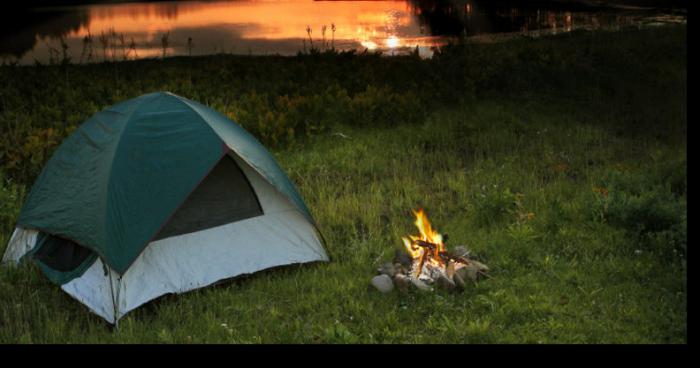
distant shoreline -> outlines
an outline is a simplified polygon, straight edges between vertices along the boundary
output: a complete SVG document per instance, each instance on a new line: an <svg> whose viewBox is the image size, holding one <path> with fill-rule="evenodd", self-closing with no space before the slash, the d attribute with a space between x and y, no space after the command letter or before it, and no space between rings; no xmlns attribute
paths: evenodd
<svg viewBox="0 0 700 368"><path fill-rule="evenodd" d="M602 0L525 0L521 1L515 0L505 0L504 3L530 3L534 5L549 5L566 4L569 6L574 3L587 7L615 7L626 6L660 8L683 8L687 9L688 0L612 0L608 1ZM102 4L138 3L161 2L196 1L209 2L226 1L228 0L27 0L15 6L20 9L28 9L45 7ZM313 0L316 1L388 1L386 0ZM448 2L451 0L442 0Z"/></svg>

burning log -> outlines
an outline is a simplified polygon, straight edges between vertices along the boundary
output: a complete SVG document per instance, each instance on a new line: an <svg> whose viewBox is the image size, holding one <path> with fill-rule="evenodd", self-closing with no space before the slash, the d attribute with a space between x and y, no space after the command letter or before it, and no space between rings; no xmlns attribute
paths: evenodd
<svg viewBox="0 0 700 368"><path fill-rule="evenodd" d="M440 258L446 263L450 261L461 263L467 265L470 263L470 260L462 256L453 255L446 251L438 251L437 253ZM439 249L439 247L437 244L421 240L414 240L413 244L426 248L432 251Z"/></svg>

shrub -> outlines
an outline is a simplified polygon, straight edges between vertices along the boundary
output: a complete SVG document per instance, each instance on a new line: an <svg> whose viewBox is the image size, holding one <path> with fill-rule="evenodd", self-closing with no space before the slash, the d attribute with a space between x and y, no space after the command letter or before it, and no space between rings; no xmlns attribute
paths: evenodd
<svg viewBox="0 0 700 368"><path fill-rule="evenodd" d="M55 128L51 127L45 128L34 128L29 125L25 125L17 132L15 137L4 137L2 144L4 147L4 151L0 153L0 159L2 159L2 165L1 169L7 172L14 178L22 182L31 182L41 171L44 164L65 137L76 128L75 127Z"/></svg>
<svg viewBox="0 0 700 368"><path fill-rule="evenodd" d="M624 191L614 191L608 196L610 197L606 214L607 221L611 224L636 233L642 234L650 232L658 232L670 229L673 225L680 222L682 215L682 209L680 203L669 193L655 188L652 190L636 194Z"/></svg>
<svg viewBox="0 0 700 368"><path fill-rule="evenodd" d="M281 95L273 99L266 94L250 93L242 95L233 105L229 117L243 126L267 145L274 147L293 142L296 139L308 137L328 130L330 126L338 123L364 126L393 127L401 124L422 122L425 117L426 112L417 96L411 92L399 94L386 87L379 88L369 85L365 91L350 97L347 91L334 84L321 93L306 96L300 95L293 96Z"/></svg>
<svg viewBox="0 0 700 368"><path fill-rule="evenodd" d="M350 123L359 126L369 126L392 127L407 123L416 123L422 121L425 117L426 113L421 102L413 92L408 92L401 94L394 92L387 87L378 88L370 84L364 92L355 95L352 99L350 108L351 112Z"/></svg>
<svg viewBox="0 0 700 368"><path fill-rule="evenodd" d="M599 220L624 230L638 241L637 245L653 250L665 252L673 249L685 251L687 240L687 211L685 200L669 189L675 185L666 181L668 169L658 170L656 176L616 171L610 172L594 187L590 202L594 216ZM663 168L669 164L662 164Z"/></svg>

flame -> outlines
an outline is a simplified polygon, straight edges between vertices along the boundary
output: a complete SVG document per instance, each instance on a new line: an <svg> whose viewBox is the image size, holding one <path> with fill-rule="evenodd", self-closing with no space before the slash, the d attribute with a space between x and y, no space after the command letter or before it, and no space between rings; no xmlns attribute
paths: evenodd
<svg viewBox="0 0 700 368"><path fill-rule="evenodd" d="M420 235L411 235L401 238L407 251L413 260L420 260L422 262L428 261L435 265L444 267L440 253L446 252L446 248L444 244L442 235L433 228L428 218L423 209L413 212L416 218L414 224L418 228ZM416 241L421 240L435 245L435 248L431 249L417 245ZM420 273L421 269L416 269L415 272Z"/></svg>

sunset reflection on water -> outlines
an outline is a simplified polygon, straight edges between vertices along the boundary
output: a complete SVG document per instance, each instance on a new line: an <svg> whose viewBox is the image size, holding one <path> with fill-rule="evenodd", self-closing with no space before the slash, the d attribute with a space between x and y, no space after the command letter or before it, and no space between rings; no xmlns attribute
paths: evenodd
<svg viewBox="0 0 700 368"><path fill-rule="evenodd" d="M53 15L52 10L41 10L37 13L51 14L50 27L38 23L34 34L29 33L15 40L6 36L0 40L0 53L15 55L21 63L31 63L34 59L44 61L61 49L59 37L63 36L72 60L84 59L85 36L92 35L93 61L118 57L138 58L161 56L164 47L167 55L208 54L216 53L292 55L311 48L322 49L381 51L390 54L418 51L422 57L431 57L434 48L457 37L483 34L528 32L533 30L570 31L579 26L599 26L607 23L624 24L632 22L626 18L562 11L521 10L513 7L491 8L493 3L475 0L462 0L460 5L432 0L345 1L281 0L256 0L258 1L170 2L106 4L62 8ZM124 42L103 48L99 37L112 32L115 40L122 35ZM126 53L124 48L132 42L133 52ZM163 35L167 35L167 43L163 43Z"/></svg>
<svg viewBox="0 0 700 368"><path fill-rule="evenodd" d="M85 7L87 21L64 35L70 49L80 50L85 36L92 35L95 41L94 52L98 59L103 56L98 40L101 33L115 32L124 35L127 40L133 39L138 57L159 56L162 51L161 36L169 32L168 55L188 54L187 39L191 37L193 41L192 54L208 54L221 52L243 54L275 54L290 55L313 47L318 49L361 50L365 48L390 52L418 46L420 53L429 56L431 47L440 44L438 39L424 33L406 1L334 1L285 0L277 1L187 2L92 5ZM48 53L48 45L56 44L56 36L38 36L37 41L38 47L31 53L31 57L46 58ZM307 26L311 29L310 38L306 30ZM322 30L326 25L325 36Z"/></svg>

